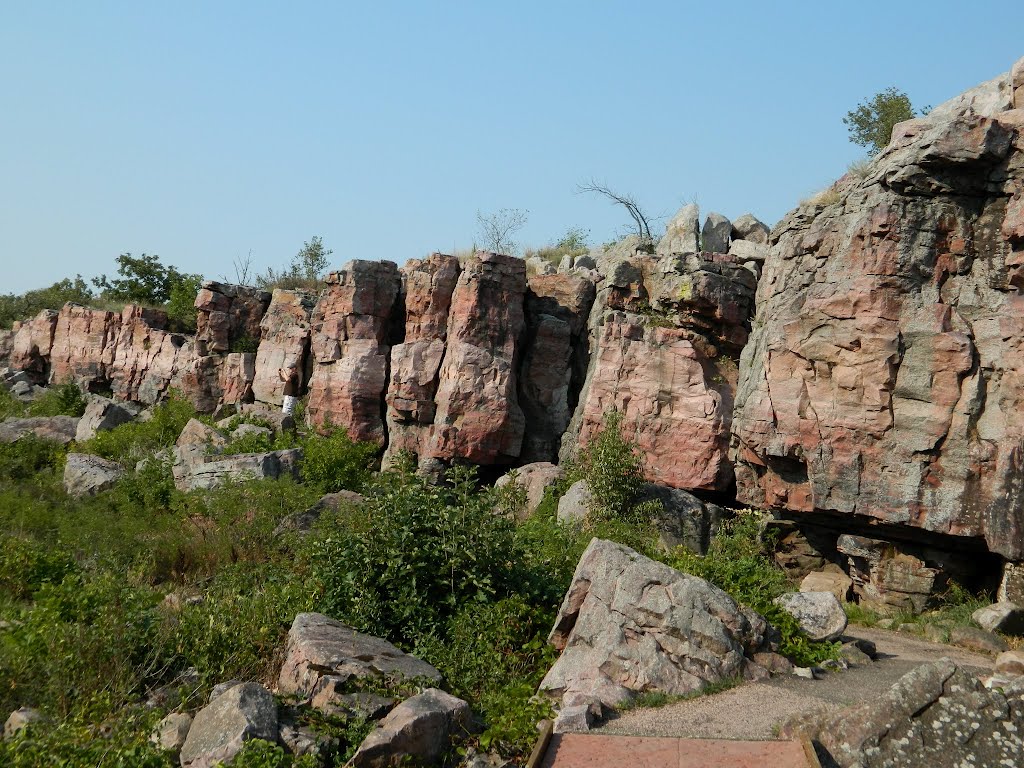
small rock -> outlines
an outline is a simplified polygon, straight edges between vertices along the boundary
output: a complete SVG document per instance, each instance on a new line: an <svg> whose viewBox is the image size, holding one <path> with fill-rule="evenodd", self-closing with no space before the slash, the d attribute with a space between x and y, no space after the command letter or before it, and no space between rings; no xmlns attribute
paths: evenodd
<svg viewBox="0 0 1024 768"><path fill-rule="evenodd" d="M470 707L468 703L436 688L430 688L398 705L381 721L379 726L366 737L351 760L351 764L357 768L381 768L410 760L415 763L429 763L440 757L450 744L450 737L454 734L467 730L470 724Z"/></svg>
<svg viewBox="0 0 1024 768"><path fill-rule="evenodd" d="M563 524L581 522L586 520L589 514L592 501L592 495L586 480L579 480L571 486L559 501L557 515L558 522Z"/></svg>
<svg viewBox="0 0 1024 768"><path fill-rule="evenodd" d="M780 654L772 652L758 652L753 655L752 659L757 665L766 670L772 675L778 675L793 674L794 667L793 663Z"/></svg>
<svg viewBox="0 0 1024 768"><path fill-rule="evenodd" d="M855 666L871 664L872 658L865 653L854 643L846 643L840 648L840 656L850 664Z"/></svg>
<svg viewBox="0 0 1024 768"><path fill-rule="evenodd" d="M942 643L946 642L948 631L942 626L930 623L923 624L923 636L929 641L937 643Z"/></svg>
<svg viewBox="0 0 1024 768"><path fill-rule="evenodd" d="M819 669L825 672L834 672L845 671L849 669L849 663L844 659L826 659L815 669Z"/></svg>
<svg viewBox="0 0 1024 768"><path fill-rule="evenodd" d="M996 659L994 667L995 672L1012 676L1019 676L1024 675L1024 650L1011 650L1000 653Z"/></svg>
<svg viewBox="0 0 1024 768"><path fill-rule="evenodd" d="M186 713L171 713L161 720L157 725L150 737L150 741L159 748L178 754L185 742L193 720L192 716Z"/></svg>
<svg viewBox="0 0 1024 768"><path fill-rule="evenodd" d="M231 434L231 439L236 440L247 437L265 437L269 439L273 437L273 431L266 427L249 423L241 423Z"/></svg>
<svg viewBox="0 0 1024 768"><path fill-rule="evenodd" d="M310 702L310 706L328 715L353 715L370 720L377 720L387 715L397 703L395 699L368 692L346 692L347 678L331 675L322 678L320 687Z"/></svg>
<svg viewBox="0 0 1024 768"><path fill-rule="evenodd" d="M126 471L116 462L90 454L68 453L66 460L63 481L65 491L72 497L79 498L95 495L113 487Z"/></svg>
<svg viewBox="0 0 1024 768"><path fill-rule="evenodd" d="M12 712L4 723L3 730L3 738L8 739L31 724L42 720L42 715L38 710L27 707L22 707Z"/></svg>
<svg viewBox="0 0 1024 768"><path fill-rule="evenodd" d="M997 654L1009 649L1008 643L996 634L979 628L962 626L953 628L950 633L950 643L981 653Z"/></svg>
<svg viewBox="0 0 1024 768"><path fill-rule="evenodd" d="M518 468L499 478L495 483L495 488L501 488L510 483L514 478L516 483L525 490L526 498L526 507L524 511L524 518L532 515L540 505L543 500L546 490L560 479L563 474L563 469L549 462L535 462Z"/></svg>
<svg viewBox="0 0 1024 768"><path fill-rule="evenodd" d="M800 592L784 594L773 601L795 618L809 638L816 641L837 639L845 630L848 622L845 612L833 593L829 592Z"/></svg>
<svg viewBox="0 0 1024 768"><path fill-rule="evenodd" d="M876 644L872 641L862 638L851 638L853 639L846 640L846 642L853 645L873 660L877 658L877 651Z"/></svg>
<svg viewBox="0 0 1024 768"><path fill-rule="evenodd" d="M972 619L982 628L991 632L1001 632L1005 634L1018 635L1024 634L1024 609L1012 602L998 602L979 609L972 614Z"/></svg>
<svg viewBox="0 0 1024 768"><path fill-rule="evenodd" d="M812 680L817 679L812 668L794 666L792 673L795 676Z"/></svg>
<svg viewBox="0 0 1024 768"><path fill-rule="evenodd" d="M276 741L278 734L277 704L272 694L261 685L249 682L240 684L221 694L197 713L180 752L180 761L182 768L209 768L220 763L229 762L243 747L245 742L254 739L263 739L272 742Z"/></svg>
<svg viewBox="0 0 1024 768"><path fill-rule="evenodd" d="M588 733L595 721L590 707L584 704L566 707L559 712L554 722L553 729L554 733Z"/></svg>

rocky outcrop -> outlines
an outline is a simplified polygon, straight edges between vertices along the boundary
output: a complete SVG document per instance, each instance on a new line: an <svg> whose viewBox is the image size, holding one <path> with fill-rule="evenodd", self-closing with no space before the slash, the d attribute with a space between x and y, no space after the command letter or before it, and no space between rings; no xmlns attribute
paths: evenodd
<svg viewBox="0 0 1024 768"><path fill-rule="evenodd" d="M261 335L261 320L271 300L271 295L260 289L205 280L195 300L197 315L196 347L199 354L203 356L241 351L254 352Z"/></svg>
<svg viewBox="0 0 1024 768"><path fill-rule="evenodd" d="M94 438L97 432L110 430L134 419L139 413L138 407L115 402L107 398L90 395L85 410L77 426L75 438L76 442L81 443Z"/></svg>
<svg viewBox="0 0 1024 768"><path fill-rule="evenodd" d="M79 423L79 418L68 416L47 417L9 418L0 423L0 443L12 443L28 435L32 435L39 439L57 442L63 445L67 445L74 441Z"/></svg>
<svg viewBox="0 0 1024 768"><path fill-rule="evenodd" d="M1008 685L1001 691L988 691L973 677L947 658L908 672L882 697L849 708L802 716L785 726L782 733L783 738L802 736L812 738L834 764L843 768L913 768L924 765L940 768L951 768L968 765L1008 766L1021 764L1024 748L1018 735L1024 726L1024 679Z"/></svg>
<svg viewBox="0 0 1024 768"><path fill-rule="evenodd" d="M1024 382L1024 276L1024 112L1012 109L1010 76L1004 76L894 129L892 143L872 163L863 178L851 174L838 181L827 197L799 207L777 227L759 287L756 327L744 352L733 426L739 498L753 506L844 516L850 523L873 520L950 535L983 538L989 549L1011 559L1024 558L1024 422L1019 418Z"/></svg>
<svg viewBox="0 0 1024 768"><path fill-rule="evenodd" d="M387 381L391 323L399 293L400 279L397 267L393 262L375 262L358 260L349 263L343 271L331 273L326 280L328 287L313 311L311 348L314 366L309 386L308 414L312 424L322 428L328 425L345 428L353 439L375 442L383 446L386 440L382 406Z"/></svg>
<svg viewBox="0 0 1024 768"><path fill-rule="evenodd" d="M316 297L308 292L275 289L267 309L260 322L259 346L255 357L252 390L254 399L262 403L281 406L283 399L284 382L278 372L290 362L295 362L301 373L303 386L309 375L308 366L311 331L311 315L316 303Z"/></svg>
<svg viewBox="0 0 1024 768"><path fill-rule="evenodd" d="M66 458L63 480L65 491L73 497L93 496L114 486L125 473L123 467L116 462L92 454L69 453Z"/></svg>
<svg viewBox="0 0 1024 768"><path fill-rule="evenodd" d="M9 363L12 368L29 373L37 384L44 384L49 380L49 360L59 313L54 309L47 309L39 312L34 318L14 324Z"/></svg>
<svg viewBox="0 0 1024 768"><path fill-rule="evenodd" d="M275 742L278 735L277 705L273 695L258 683L248 682L235 685L211 700L209 704L196 714L180 752L180 763L183 768L211 768L216 765L229 762L244 748L245 742L256 739Z"/></svg>
<svg viewBox="0 0 1024 768"><path fill-rule="evenodd" d="M581 558L548 640L563 653L541 683L542 689L560 697L569 705L590 697L611 708L630 701L638 692L659 691L671 694L688 694L727 678L764 672L749 657L766 646L767 622L751 610L740 607L722 591L702 579L684 574L651 560L622 545L594 538Z"/></svg>
<svg viewBox="0 0 1024 768"><path fill-rule="evenodd" d="M249 480L278 479L284 477L298 478L302 452L298 447L262 453L248 453L223 456L199 456L191 455L185 460L178 460L172 468L175 485L180 491L208 490L229 483Z"/></svg>

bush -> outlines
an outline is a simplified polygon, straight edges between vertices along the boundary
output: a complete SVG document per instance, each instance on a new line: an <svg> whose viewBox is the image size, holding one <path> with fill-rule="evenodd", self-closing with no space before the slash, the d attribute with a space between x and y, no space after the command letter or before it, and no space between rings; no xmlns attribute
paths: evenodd
<svg viewBox="0 0 1024 768"><path fill-rule="evenodd" d="M45 393L29 404L28 411L29 416L49 417L62 415L80 417L84 414L87 403L84 394L77 384L69 381L52 387Z"/></svg>
<svg viewBox="0 0 1024 768"><path fill-rule="evenodd" d="M0 480L7 482L21 482L30 481L36 484L52 479L62 469L66 450L58 443L39 438L29 433L12 443L0 443Z"/></svg>
<svg viewBox="0 0 1024 768"><path fill-rule="evenodd" d="M10 328L14 321L27 319L33 317L45 309L59 310L66 303L88 304L92 298L92 294L83 278L78 274L75 279L63 279L46 288L29 291L21 295L10 294L0 295L0 328Z"/></svg>
<svg viewBox="0 0 1024 768"><path fill-rule="evenodd" d="M459 467L448 472L449 486L436 486L413 474L386 473L370 491L365 503L365 526L335 531L314 543L309 557L320 611L343 618L361 630L409 647L426 635L442 633L445 623L465 604L497 600L514 592L523 553L515 536L514 523L493 513L494 494L474 490L474 471Z"/></svg>
<svg viewBox="0 0 1024 768"><path fill-rule="evenodd" d="M326 436L311 436L303 444L303 457L301 465L301 474L304 482L322 494L344 490L361 491L368 482L376 465L379 448L372 443L352 441L344 428L336 428Z"/></svg>
<svg viewBox="0 0 1024 768"><path fill-rule="evenodd" d="M188 421L196 415L195 408L178 393L172 392L169 399L155 406L148 421L136 420L96 434L94 438L79 446L80 450L120 462L129 467L134 467L135 463L163 449L173 446Z"/></svg>

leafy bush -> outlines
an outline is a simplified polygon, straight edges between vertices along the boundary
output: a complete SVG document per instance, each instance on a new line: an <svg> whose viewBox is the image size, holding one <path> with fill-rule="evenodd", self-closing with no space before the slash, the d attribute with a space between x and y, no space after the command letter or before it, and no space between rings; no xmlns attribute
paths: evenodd
<svg viewBox="0 0 1024 768"><path fill-rule="evenodd" d="M377 460L379 448L372 443L353 441L344 428L335 428L326 436L311 435L303 444L303 457L301 465L301 474L304 482L322 494L344 490L361 491L370 479Z"/></svg>
<svg viewBox="0 0 1024 768"><path fill-rule="evenodd" d="M475 491L473 470L457 467L447 474L448 486L435 486L417 475L387 472L371 490L365 504L365 527L333 532L315 543L309 559L321 611L344 618L362 630L410 646L422 637L442 632L445 624L466 602L490 602L513 593L518 566L524 557L511 521L493 513L494 495Z"/></svg>
<svg viewBox="0 0 1024 768"><path fill-rule="evenodd" d="M173 446L188 421L196 415L195 408L178 393L172 392L170 397L153 408L151 418L145 421L137 420L120 425L111 430L97 433L95 437L79 446L80 450L114 460L131 467L137 462L163 449Z"/></svg>
<svg viewBox="0 0 1024 768"><path fill-rule="evenodd" d="M242 749L231 762L232 768L317 768L319 762L315 756L309 755L294 757L288 753L280 746L261 739L256 739L246 742Z"/></svg>
<svg viewBox="0 0 1024 768"><path fill-rule="evenodd" d="M32 597L46 584L60 583L65 576L78 569L71 554L62 548L46 546L26 538L8 533L0 535L0 592L15 600L24 600Z"/></svg>
<svg viewBox="0 0 1024 768"><path fill-rule="evenodd" d="M56 471L62 467L66 451L59 443L41 439L29 433L12 443L0 443L0 480L8 482L30 481L34 483L43 482L55 475Z"/></svg>
<svg viewBox="0 0 1024 768"><path fill-rule="evenodd" d="M781 634L780 652L801 666L808 666L836 656L839 645L835 643L814 643L807 638L794 618L773 603L775 598L792 589L783 571L779 568L766 550L760 536L761 515L747 510L723 524L714 538L705 556L697 555L679 547L667 561L671 566L683 572L703 578L725 591L738 602L752 608L766 618Z"/></svg>
<svg viewBox="0 0 1024 768"><path fill-rule="evenodd" d="M73 280L66 278L46 288L33 290L20 295L10 294L0 295L0 328L10 328L14 321L27 319L36 316L41 310L48 309L58 310L66 303L70 302L88 305L93 295L80 274Z"/></svg>
<svg viewBox="0 0 1024 768"><path fill-rule="evenodd" d="M28 411L29 416L49 417L62 415L80 417L84 414L87 403L83 392L76 383L69 381L52 387L45 393L29 404Z"/></svg>

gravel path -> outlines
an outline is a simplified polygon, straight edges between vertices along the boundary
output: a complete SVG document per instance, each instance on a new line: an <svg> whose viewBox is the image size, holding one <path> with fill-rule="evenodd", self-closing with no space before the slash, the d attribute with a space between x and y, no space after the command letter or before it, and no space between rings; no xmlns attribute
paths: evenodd
<svg viewBox="0 0 1024 768"><path fill-rule="evenodd" d="M828 675L819 681L789 676L779 677L763 682L746 684L730 690L655 708L628 711L595 729L596 733L625 735L758 740L774 738L776 727L791 716L824 708L831 709L852 705L880 695L904 674L919 665L947 656L962 666L978 673L991 669L993 662L991 658L951 646L933 643L899 633L861 627L849 627L846 636L870 640L876 644L880 658L871 664Z"/></svg>

